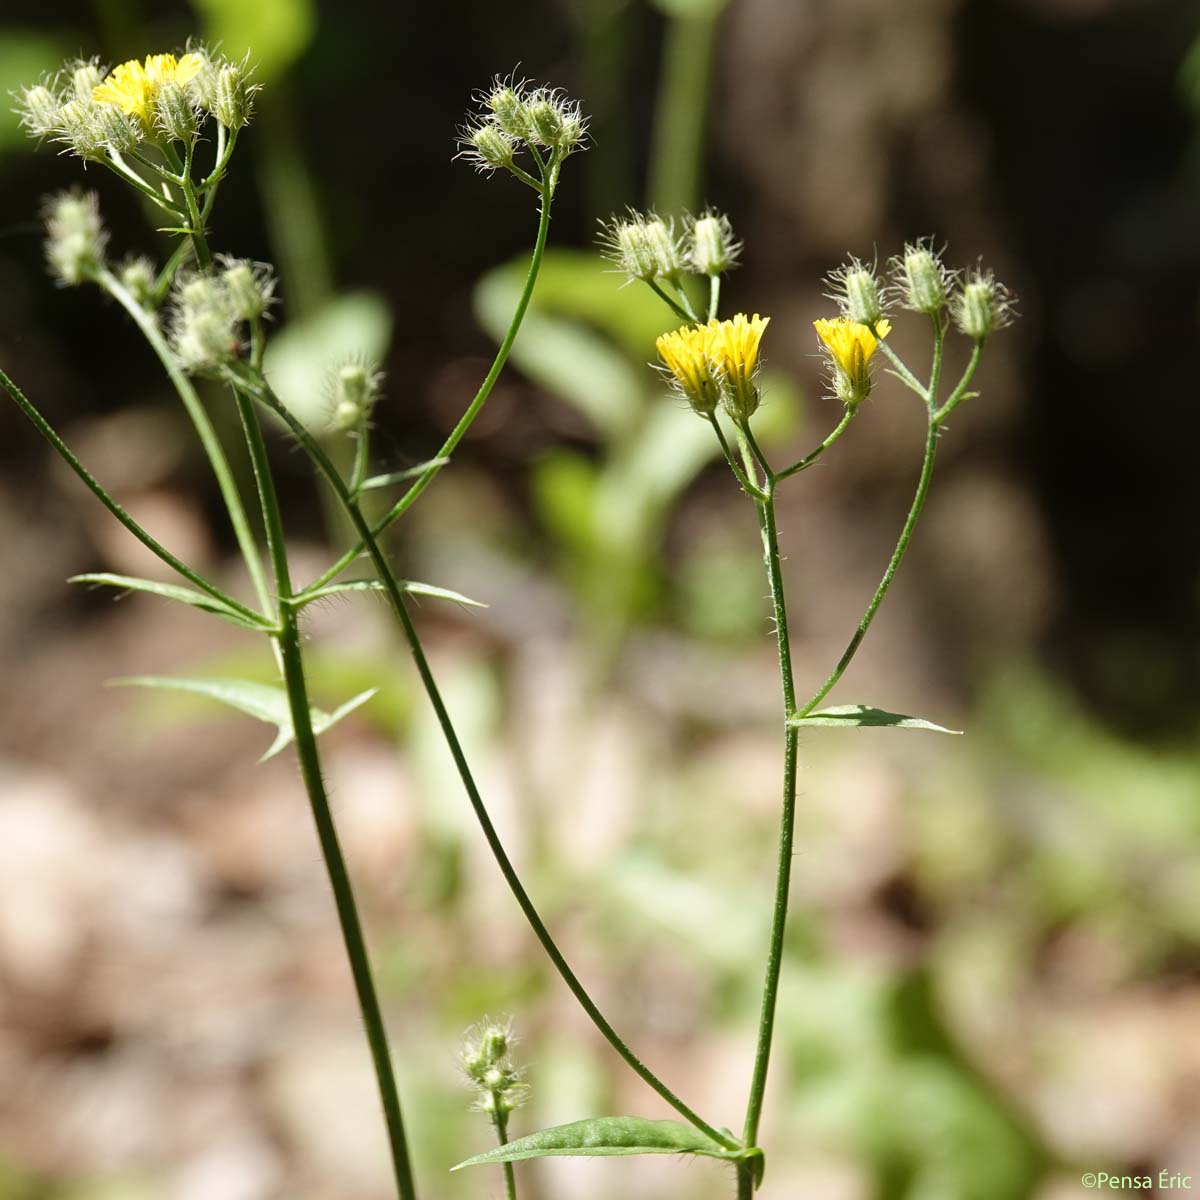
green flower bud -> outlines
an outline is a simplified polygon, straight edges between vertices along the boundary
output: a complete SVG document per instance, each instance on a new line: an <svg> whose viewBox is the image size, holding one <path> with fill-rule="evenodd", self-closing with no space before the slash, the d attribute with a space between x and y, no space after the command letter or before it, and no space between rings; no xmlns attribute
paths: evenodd
<svg viewBox="0 0 1200 1200"><path fill-rule="evenodd" d="M91 108L94 131L107 149L123 153L133 149L141 142L141 134L131 119L117 108L110 105L92 103Z"/></svg>
<svg viewBox="0 0 1200 1200"><path fill-rule="evenodd" d="M228 62L202 70L197 77L202 106L220 123L232 131L239 130L249 123L254 109L254 98L260 86L249 83L250 73L247 60L236 63Z"/></svg>
<svg viewBox="0 0 1200 1200"><path fill-rule="evenodd" d="M145 257L130 257L122 264L119 273L119 278L122 285L133 297L138 304L146 308L153 300L156 282L156 271L152 261Z"/></svg>
<svg viewBox="0 0 1200 1200"><path fill-rule="evenodd" d="M905 245L903 256L892 260L894 288L905 308L932 316L940 313L948 300L953 277L931 245L925 241Z"/></svg>
<svg viewBox="0 0 1200 1200"><path fill-rule="evenodd" d="M871 327L883 318L885 311L878 282L874 270L866 266L856 258L851 258L848 263L832 274L828 279L833 289L829 297L837 302L842 312L851 322Z"/></svg>
<svg viewBox="0 0 1200 1200"><path fill-rule="evenodd" d="M221 277L230 305L239 320L247 321L261 318L267 312L274 300L276 282L269 265L225 257L222 261L223 269Z"/></svg>
<svg viewBox="0 0 1200 1200"><path fill-rule="evenodd" d="M71 84L71 90L74 98L82 100L91 100L95 89L103 81L104 73L100 68L96 59L77 60L67 66Z"/></svg>
<svg viewBox="0 0 1200 1200"><path fill-rule="evenodd" d="M688 260L693 269L701 275L715 276L721 274L735 266L741 247L734 237L730 221L725 215L709 211L694 220L688 230L685 244Z"/></svg>
<svg viewBox="0 0 1200 1200"><path fill-rule="evenodd" d="M62 98L43 83L22 89L17 97L20 123L30 137L43 138L59 131Z"/></svg>
<svg viewBox="0 0 1200 1200"><path fill-rule="evenodd" d="M100 109L104 107L91 101L74 99L66 102L59 111L57 133L57 140L68 146L71 151L86 160L97 161L103 159L107 141L101 125Z"/></svg>
<svg viewBox="0 0 1200 1200"><path fill-rule="evenodd" d="M512 138L525 141L532 140L536 133L532 114L529 106L522 94L524 85L499 84L486 98L485 104L492 114L496 126L505 134Z"/></svg>
<svg viewBox="0 0 1200 1200"><path fill-rule="evenodd" d="M357 430L364 421L368 419L377 401L383 375L362 362L346 363L338 369L334 377L333 426L340 431L347 432Z"/></svg>
<svg viewBox="0 0 1200 1200"><path fill-rule="evenodd" d="M993 333L1011 323L1013 317L1012 302L1007 290L996 281L992 272L977 268L968 275L961 288L952 299L952 315L957 328L964 334L976 341L982 342Z"/></svg>
<svg viewBox="0 0 1200 1200"><path fill-rule="evenodd" d="M108 236L101 219L96 192L72 190L51 197L45 208L45 222L47 233L46 258L53 275L65 285L72 286L94 279L103 267Z"/></svg>
<svg viewBox="0 0 1200 1200"><path fill-rule="evenodd" d="M600 241L605 256L630 278L650 281L661 277L676 281L684 270L684 260L679 241L674 232L672 224L652 213L645 216L631 209L627 218L614 217L603 226Z"/></svg>
<svg viewBox="0 0 1200 1200"><path fill-rule="evenodd" d="M558 107L552 100L543 95L538 95L533 98L528 109L536 138L543 146L552 147L557 145L563 130L563 119Z"/></svg>
<svg viewBox="0 0 1200 1200"><path fill-rule="evenodd" d="M516 147L512 138L491 124L485 124L468 130L464 137L463 144L466 155L474 161L478 169L487 172L501 167L506 168L512 167Z"/></svg>
<svg viewBox="0 0 1200 1200"><path fill-rule="evenodd" d="M171 141L189 142L196 136L199 123L199 114L189 91L175 81L167 81L158 86L154 105L155 123L158 130Z"/></svg>
<svg viewBox="0 0 1200 1200"><path fill-rule="evenodd" d="M183 276L176 284L171 325L171 343L181 365L190 372L211 373L236 360L240 354L241 342L238 332L239 320L222 281L213 275Z"/></svg>

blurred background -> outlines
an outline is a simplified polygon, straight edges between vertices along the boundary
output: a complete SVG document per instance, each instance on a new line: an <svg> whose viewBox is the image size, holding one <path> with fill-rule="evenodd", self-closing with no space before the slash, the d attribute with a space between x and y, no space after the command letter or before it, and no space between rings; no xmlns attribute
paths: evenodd
<svg viewBox="0 0 1200 1200"><path fill-rule="evenodd" d="M915 712L968 734L812 730L804 736L794 901L765 1131L767 1200L1067 1200L1085 1170L1200 1173L1200 791L1195 343L1200 289L1200 18L1183 0L567 0L380 6L361 0L5 1L0 19L0 89L30 82L74 53L116 62L203 36L254 55L265 91L212 221L215 248L277 263L283 291L271 369L290 400L320 422L329 367L351 353L377 355L388 373L375 442L382 470L432 455L477 388L511 308L537 219L529 192L451 161L471 92L511 68L567 88L592 116L593 148L567 164L543 279L510 367L458 456L392 539L401 572L487 601L478 611L425 602L417 615L497 820L566 954L635 1049L712 1121L741 1124L770 906L780 757L776 671L753 511L645 364L672 317L597 261L595 221L628 204L727 210L747 247L725 309L770 313L765 433L780 464L818 443L840 414L824 395L811 320L829 312L820 277L850 252L882 262L916 236L936 234L959 266L983 258L1019 294L1021 320L988 348L974 399L950 422L926 516L888 603L834 700ZM103 687L128 673L272 676L265 646L185 608L66 586L78 571L156 571L8 405L0 413L0 1182L2 1200L381 1200L389 1194L387 1158L367 1054L304 795L287 755L256 767L271 732L244 719ZM365 596L311 611L309 650L320 704L378 685L379 695L322 742L387 1008L424 1196L456 1200L500 1195L499 1172L446 1172L492 1139L455 1073L462 1030L486 1013L514 1014L534 1095L512 1132L603 1113L670 1114L617 1063L544 962L479 839L439 736L381 605ZM92 291L55 289L41 266L40 198L81 179L79 162L36 148L0 117L0 361L122 502L181 555L246 594L214 487L174 398L134 328ZM800 688L824 679L865 607L902 523L919 465L924 422L916 399L885 376L847 438L782 493L781 523ZM721 1167L668 1159L552 1160L518 1169L525 1200L697 1200L729 1194ZM345 531L283 439L275 450L300 577L318 574ZM116 250L164 255L164 241L130 192L92 170ZM900 318L892 342L915 365L928 353L922 321ZM215 389L209 410L228 429L233 414Z"/></svg>

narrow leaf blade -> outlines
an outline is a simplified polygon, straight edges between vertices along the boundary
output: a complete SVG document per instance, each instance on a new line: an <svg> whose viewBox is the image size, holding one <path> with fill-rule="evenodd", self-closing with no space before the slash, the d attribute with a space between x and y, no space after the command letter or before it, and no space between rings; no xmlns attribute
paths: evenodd
<svg viewBox="0 0 1200 1200"><path fill-rule="evenodd" d="M110 686L134 686L182 692L201 696L235 709L263 722L277 726L291 726L286 692L283 688L237 679L155 676L134 676L109 680Z"/></svg>
<svg viewBox="0 0 1200 1200"><path fill-rule="evenodd" d="M452 1169L553 1156L627 1156L651 1154L698 1154L721 1159L738 1159L743 1152L728 1150L695 1129L673 1121L647 1119L636 1117L602 1117L583 1120L542 1130L461 1162Z"/></svg>
<svg viewBox="0 0 1200 1200"><path fill-rule="evenodd" d="M388 487L421 476L429 470L446 465L451 461L448 457L437 457L407 469L369 477L360 484L358 490L360 492Z"/></svg>
<svg viewBox="0 0 1200 1200"><path fill-rule="evenodd" d="M475 600L455 591L418 581L400 581L400 589L411 594L441 599L471 607L486 608L486 604ZM378 580L354 580L325 586L304 595L303 602L307 604L315 600L339 594L369 591L384 591L384 585Z"/></svg>
<svg viewBox="0 0 1200 1200"><path fill-rule="evenodd" d="M925 730L961 736L962 731L950 729L921 718L895 713L861 704L852 704L832 707L791 719L787 724L797 727L886 727Z"/></svg>
<svg viewBox="0 0 1200 1200"><path fill-rule="evenodd" d="M135 577L109 573L89 573L69 577L68 582L114 587L132 591L137 591L184 603L219 616L243 628L258 630L262 628L216 598L193 588Z"/></svg>

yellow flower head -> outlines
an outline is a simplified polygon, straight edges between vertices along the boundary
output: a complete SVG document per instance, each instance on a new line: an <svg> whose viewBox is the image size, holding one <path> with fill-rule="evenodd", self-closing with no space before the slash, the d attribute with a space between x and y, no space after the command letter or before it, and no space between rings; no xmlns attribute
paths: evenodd
<svg viewBox="0 0 1200 1200"><path fill-rule="evenodd" d="M733 416L748 419L758 406L758 394L754 382L761 339L771 318L762 318L756 313L750 319L742 312L722 322L712 321L707 328L709 357L715 369L724 380L728 389L727 404Z"/></svg>
<svg viewBox="0 0 1200 1200"><path fill-rule="evenodd" d="M177 60L173 54L148 55L143 62L131 60L117 66L93 92L93 99L98 102L117 106L125 113L139 120L145 127L149 127L152 121L154 103L159 87L169 82L183 86L196 77L204 68L204 57L195 53L187 53Z"/></svg>
<svg viewBox="0 0 1200 1200"><path fill-rule="evenodd" d="M856 404L869 394L871 386L868 364L878 345L878 340L868 327L844 317L814 320L814 327L835 366L835 387L838 397L848 404ZM885 319L880 319L875 326L880 338L886 337L890 330L890 323Z"/></svg>
<svg viewBox="0 0 1200 1200"><path fill-rule="evenodd" d="M708 349L711 336L711 327L697 326L685 326L661 336L656 341L659 357L681 391L698 413L709 415L714 412L721 395L720 381L714 375Z"/></svg>

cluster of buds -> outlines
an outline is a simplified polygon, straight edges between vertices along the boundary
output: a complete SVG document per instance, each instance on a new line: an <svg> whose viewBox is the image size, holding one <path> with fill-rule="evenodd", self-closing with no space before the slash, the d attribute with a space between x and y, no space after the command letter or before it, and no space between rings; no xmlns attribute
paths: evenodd
<svg viewBox="0 0 1200 1200"><path fill-rule="evenodd" d="M893 306L928 315L943 328L947 315L959 331L979 344L1012 321L1012 296L990 273L979 268L962 274L946 267L941 253L929 239L906 244L902 253L889 260L887 280L881 281L874 267L854 257L829 276L830 298L838 304L840 317L813 322L832 369L831 382L833 393L851 408L870 395L871 385L869 363L881 340L891 331L885 314Z"/></svg>
<svg viewBox="0 0 1200 1200"><path fill-rule="evenodd" d="M474 1107L487 1115L502 1129L511 1112L522 1105L528 1098L529 1088L522 1078L522 1071L513 1064L511 1053L514 1043L512 1024L510 1020L497 1021L487 1019L467 1031L459 1057L460 1065L468 1084L477 1092Z"/></svg>
<svg viewBox="0 0 1200 1200"><path fill-rule="evenodd" d="M517 162L518 155L524 150L543 178L571 153L582 148L586 133L586 120L577 101L570 100L560 89L538 86L511 77L504 79L497 77L490 88L476 95L479 111L469 117L459 136L460 154L486 174L502 168L540 189L542 185Z"/></svg>
<svg viewBox="0 0 1200 1200"><path fill-rule="evenodd" d="M332 381L332 409L331 424L337 431L349 433L361 430L370 417L379 397L383 375L370 364L363 362L348 362L337 368Z"/></svg>
<svg viewBox="0 0 1200 1200"><path fill-rule="evenodd" d="M678 232L673 219L661 217L652 211L644 214L630 208L626 214L602 223L600 242L604 254L627 279L653 283L661 279L678 288L685 273L715 278L735 266L741 249L728 218L709 209L697 217L686 215Z"/></svg>
<svg viewBox="0 0 1200 1200"><path fill-rule="evenodd" d="M47 237L45 245L47 262L54 277L64 285L73 286L94 280L105 265L105 253L108 237L99 210L98 198L95 192L74 189L51 196L47 201L44 214Z"/></svg>
<svg viewBox="0 0 1200 1200"><path fill-rule="evenodd" d="M230 130L238 130L250 121L257 86L250 83L248 61L235 62L196 49L180 55L158 54L120 64L107 73L95 59L70 61L43 82L20 90L16 96L21 123L30 137L58 140L83 159L95 161L135 149L140 143L193 142L209 115Z"/></svg>
<svg viewBox="0 0 1200 1200"><path fill-rule="evenodd" d="M874 331L892 305L941 320L947 310L959 331L980 342L1012 321L1011 294L995 280L991 272L977 269L964 273L947 268L941 253L928 238L904 246L903 252L889 260L887 281L881 282L874 268L853 257L829 276L830 298L837 303L843 317Z"/></svg>
<svg viewBox="0 0 1200 1200"><path fill-rule="evenodd" d="M720 404L734 421L744 425L760 405L760 394L757 382L760 342L771 318L739 314L725 321L713 320L704 325L686 326L659 337L656 343L660 359L676 390L700 416L711 418Z"/></svg>
<svg viewBox="0 0 1200 1200"><path fill-rule="evenodd" d="M172 299L170 333L172 347L182 367L192 373L215 374L239 358L244 344L242 327L246 322L260 319L272 304L275 282L268 266L243 260L223 259L216 271L184 274L177 278Z"/></svg>

